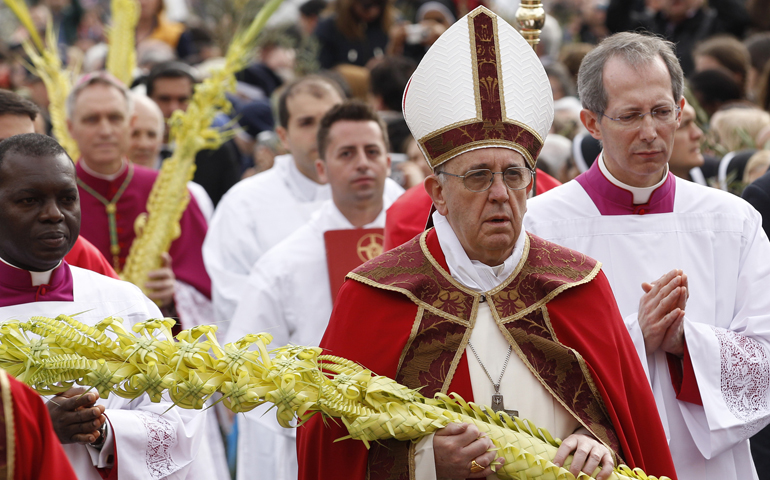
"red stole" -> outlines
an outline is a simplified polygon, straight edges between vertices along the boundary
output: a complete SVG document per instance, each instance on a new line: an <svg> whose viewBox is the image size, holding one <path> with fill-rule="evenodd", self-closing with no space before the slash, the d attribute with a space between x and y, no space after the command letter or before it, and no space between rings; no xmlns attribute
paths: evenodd
<svg viewBox="0 0 770 480"><path fill-rule="evenodd" d="M0 428L0 444L1 478L13 478L18 480L41 479L76 480L77 478L61 445L53 429L48 411L38 394L22 383L7 375L5 371L0 371L0 381L2 396L2 406L0 414L4 428ZM7 473L12 473L12 477L7 477Z"/></svg>
<svg viewBox="0 0 770 480"><path fill-rule="evenodd" d="M595 277L601 267L596 261L582 254L556 246L530 235L523 260L513 275L485 299L496 317L501 319L507 330L507 339L528 367L572 414L598 438L617 454L621 453L620 443L593 380L581 356L558 341L543 309L548 302L566 289L588 282ZM420 307L411 339L402 352L399 371L395 380L411 388L420 388L423 395L430 397L439 392L446 394L467 345L482 294L470 291L456 283L433 257L423 235L398 248L398 255L379 257L350 273L349 278L377 288L397 291L407 296ZM402 472L407 464L409 444L393 441L385 447L373 446L370 452L370 478L387 478L394 468Z"/></svg>
<svg viewBox="0 0 770 480"><path fill-rule="evenodd" d="M608 441L614 435L615 450L629 466L642 468L650 475L675 477L675 471L652 393L605 276L590 259L570 250L530 237L530 248L525 257L532 267L524 268L502 289L488 299L507 320L505 336L517 345L517 354L533 360L531 364L551 384L558 383L575 364L580 366L579 378L564 382L559 398L566 396L579 380L586 390L565 405L601 439ZM478 294L468 293L448 282L448 269L434 230L425 235L425 249L416 239L363 265L357 274L366 271L366 283L346 281L342 287L321 345L327 353L356 361L378 374L398 379L405 383L417 381L427 397L436 391L456 392L468 401L473 401L470 378L465 353L456 351L468 329L462 325L479 301ZM411 444L387 441L377 450L367 451L361 441L334 441L348 434L344 427L316 416L298 430L299 479L374 478L409 478ZM415 324L418 317L442 329L458 328L452 335L435 335ZM548 333L528 330L524 320L533 320L532 326L541 325L547 314L551 329ZM538 356L539 347L548 344L555 347L551 355ZM436 354L441 365L449 365L446 371L435 368L431 356ZM435 285L448 285L444 295L430 290ZM409 278L401 272L415 272L423 275ZM390 263L389 268L372 268L373 261L382 267ZM417 355L420 348L424 348L428 355ZM603 405L603 413L596 412L596 405ZM556 373L556 379L548 378L548 372ZM599 272L590 280L594 268ZM579 351L580 358L570 355Z"/></svg>

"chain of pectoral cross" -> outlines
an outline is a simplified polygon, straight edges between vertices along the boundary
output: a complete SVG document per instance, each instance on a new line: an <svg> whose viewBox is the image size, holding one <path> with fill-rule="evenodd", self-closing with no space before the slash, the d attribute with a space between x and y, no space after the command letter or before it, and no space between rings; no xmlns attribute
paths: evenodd
<svg viewBox="0 0 770 480"><path fill-rule="evenodd" d="M503 375L507 367L512 351L512 346L509 345L509 349L499 378L496 384L495 382L481 360L470 341L468 343L479 364L488 377L494 388L495 392L492 396L491 407L495 413L504 412L511 416L518 416L518 410L505 410L504 398L500 391L500 387Z"/></svg>

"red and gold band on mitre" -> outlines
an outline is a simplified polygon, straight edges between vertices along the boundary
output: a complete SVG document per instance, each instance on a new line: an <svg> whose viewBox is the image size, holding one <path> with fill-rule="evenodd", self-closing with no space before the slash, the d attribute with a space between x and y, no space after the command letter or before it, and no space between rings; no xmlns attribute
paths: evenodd
<svg viewBox="0 0 770 480"><path fill-rule="evenodd" d="M462 153L480 148L499 147L512 149L520 153L533 169L554 116L552 91L543 66L531 47L515 29L488 9L480 6L450 27L427 52L406 87L403 99L403 108L405 120L429 163L434 168Z"/></svg>

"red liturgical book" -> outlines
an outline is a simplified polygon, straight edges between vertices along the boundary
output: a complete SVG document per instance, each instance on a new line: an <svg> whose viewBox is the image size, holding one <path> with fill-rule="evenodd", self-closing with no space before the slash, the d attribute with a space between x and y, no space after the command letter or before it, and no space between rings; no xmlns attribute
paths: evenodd
<svg viewBox="0 0 770 480"><path fill-rule="evenodd" d="M351 271L365 262L379 255L383 251L384 237L382 228L374 228L372 229L358 229L332 230L324 233L328 271L333 303L347 273Z"/></svg>

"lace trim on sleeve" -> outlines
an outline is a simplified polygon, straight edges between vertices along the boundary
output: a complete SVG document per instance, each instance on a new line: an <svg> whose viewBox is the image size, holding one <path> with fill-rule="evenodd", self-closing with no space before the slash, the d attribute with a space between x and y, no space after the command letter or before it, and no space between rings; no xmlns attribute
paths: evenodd
<svg viewBox="0 0 770 480"><path fill-rule="evenodd" d="M719 342L721 362L721 390L725 403L732 414L744 422L743 430L746 437L750 437L760 430L766 422L762 421L769 413L767 397L770 386L770 364L766 350L760 343L746 336L728 330L713 328Z"/></svg>
<svg viewBox="0 0 770 480"><path fill-rule="evenodd" d="M148 471L153 479L160 479L167 476L176 471L179 467L173 460L171 456L170 450L176 443L176 433L171 423L159 415L147 412L142 412L138 415L144 426L147 433L147 446L145 458Z"/></svg>

